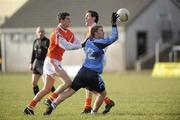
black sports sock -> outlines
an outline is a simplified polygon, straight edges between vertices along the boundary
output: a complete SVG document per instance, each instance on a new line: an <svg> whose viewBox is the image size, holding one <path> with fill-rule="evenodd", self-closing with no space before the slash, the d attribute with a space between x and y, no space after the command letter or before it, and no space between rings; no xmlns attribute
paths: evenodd
<svg viewBox="0 0 180 120"><path fill-rule="evenodd" d="M39 88L40 87L37 86L33 87L34 96L35 95L39 92Z"/></svg>
<svg viewBox="0 0 180 120"><path fill-rule="evenodd" d="M54 92L55 91L55 87L54 86L51 88L51 92Z"/></svg>

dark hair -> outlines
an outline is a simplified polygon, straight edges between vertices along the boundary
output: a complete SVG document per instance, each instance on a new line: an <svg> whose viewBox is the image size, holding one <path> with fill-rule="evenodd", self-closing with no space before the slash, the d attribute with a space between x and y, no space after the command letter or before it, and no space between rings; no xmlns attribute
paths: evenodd
<svg viewBox="0 0 180 120"><path fill-rule="evenodd" d="M59 12L57 16L58 21L62 19L63 20L67 17L65 16L70 16L70 14L66 12Z"/></svg>
<svg viewBox="0 0 180 120"><path fill-rule="evenodd" d="M96 25L92 27L90 33L90 37L95 37L95 32L97 32L99 28L102 28L104 26L100 25Z"/></svg>
<svg viewBox="0 0 180 120"><path fill-rule="evenodd" d="M91 15L91 17L95 17L95 21L97 24L99 20L99 16L97 12L92 10L87 10L86 13L90 13Z"/></svg>

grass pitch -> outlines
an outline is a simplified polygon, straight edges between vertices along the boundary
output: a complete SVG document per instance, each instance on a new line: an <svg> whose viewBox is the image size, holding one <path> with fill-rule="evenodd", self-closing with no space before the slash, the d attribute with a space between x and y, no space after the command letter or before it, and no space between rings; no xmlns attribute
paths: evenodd
<svg viewBox="0 0 180 120"><path fill-rule="evenodd" d="M110 74L104 74L103 77L106 84L106 87L109 97L114 100L116 104L109 114L105 115L97 114L99 115L81 115L80 113L83 108L84 103L85 93L83 89L79 90L78 92L58 106L56 110L49 116L43 116L42 114L45 110L46 107L43 104L44 99L40 101L35 110L35 116L26 116L22 113L24 108L33 97L31 86L31 75L26 73L24 74L18 74L0 73L0 120L63 120L180 120L180 78L152 78L150 73L130 73L132 72L120 74L116 73ZM104 103L99 111L102 112L104 108ZM57 79L55 87L61 82ZM42 81L40 81L40 86L42 89Z"/></svg>

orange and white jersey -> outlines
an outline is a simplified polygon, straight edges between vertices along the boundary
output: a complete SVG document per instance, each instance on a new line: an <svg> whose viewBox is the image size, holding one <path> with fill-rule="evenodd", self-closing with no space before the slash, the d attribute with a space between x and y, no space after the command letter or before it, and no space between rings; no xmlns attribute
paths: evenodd
<svg viewBox="0 0 180 120"><path fill-rule="evenodd" d="M51 35L50 40L50 44L48 49L48 53L47 56L54 59L61 61L64 53L66 49L67 50L73 50L78 49L82 47L79 40L76 38L75 37L73 33L68 29L63 29L59 24L58 26Z"/></svg>

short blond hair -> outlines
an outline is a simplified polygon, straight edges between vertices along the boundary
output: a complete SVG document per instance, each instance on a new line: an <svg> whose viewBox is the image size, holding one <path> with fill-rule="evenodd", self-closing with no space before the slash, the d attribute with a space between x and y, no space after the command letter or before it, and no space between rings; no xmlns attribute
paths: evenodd
<svg viewBox="0 0 180 120"><path fill-rule="evenodd" d="M95 32L97 32L99 28L103 28L103 26L101 25L96 25L92 27L90 32L90 36L93 37L95 37Z"/></svg>

